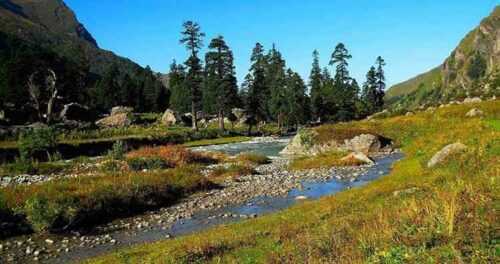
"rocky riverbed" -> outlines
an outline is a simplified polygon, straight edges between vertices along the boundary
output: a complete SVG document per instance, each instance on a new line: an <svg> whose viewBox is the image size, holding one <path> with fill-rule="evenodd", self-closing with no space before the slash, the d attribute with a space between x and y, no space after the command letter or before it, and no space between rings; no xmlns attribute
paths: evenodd
<svg viewBox="0 0 500 264"><path fill-rule="evenodd" d="M87 233L80 233L76 232L64 235L33 235L15 238L0 242L0 260L13 263L44 262L50 263L57 262L63 262L91 256L111 250L118 247L138 243L166 239L173 236L170 231L174 225L181 226L195 215L201 212L215 212L211 214L205 214L206 220L217 218L221 219L230 218L235 220L258 217L257 213L241 214L235 214L228 212L224 212L223 208L239 205L252 205L251 201L259 197L286 197L291 190L302 188L304 183L319 182L326 182L334 179L347 182L354 182L360 176L367 172L371 166L349 167L311 170L296 172L287 171L288 159L273 159L271 164L262 165L256 168L257 173L241 177L236 181L228 180L222 183L220 188L194 195L170 207L165 208L139 216L118 220L105 225L99 226ZM154 236L141 235L153 232ZM303 199L308 197L297 197Z"/></svg>

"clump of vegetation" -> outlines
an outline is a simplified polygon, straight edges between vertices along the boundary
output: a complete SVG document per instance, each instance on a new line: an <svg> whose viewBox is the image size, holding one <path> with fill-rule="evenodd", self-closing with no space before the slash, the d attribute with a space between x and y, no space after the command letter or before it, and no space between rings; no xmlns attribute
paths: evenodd
<svg viewBox="0 0 500 264"><path fill-rule="evenodd" d="M405 155L404 160L397 162L389 175L360 188L356 188L316 201L298 205L290 209L254 220L221 227L171 241L144 245L124 250L90 261L90 263L122 263L125 257L132 262L153 262L158 259L168 259L175 263L187 260L202 261L268 263L305 263L309 262L328 263L498 263L496 227L499 217L496 209L499 198L498 173L499 169L498 146L499 131L491 120L500 120L499 101L479 103L485 114L485 119L468 119L464 116L470 109L471 105L461 105L438 109L434 114L418 113L412 116L402 116L369 122L354 122L327 126L317 130L321 137L326 137L320 133L334 134L335 130L353 129L374 131L393 139L401 146ZM426 165L431 157L445 146L459 141L471 148L466 153L452 157L437 168L429 169Z"/></svg>
<svg viewBox="0 0 500 264"><path fill-rule="evenodd" d="M168 168L168 164L162 159L160 157L146 158L136 158L138 157L134 158L127 159L127 163L130 169L134 171L153 170L157 170L164 169Z"/></svg>
<svg viewBox="0 0 500 264"><path fill-rule="evenodd" d="M199 153L193 152L181 146L177 145L166 145L168 146L152 147L144 147L134 151L130 152L126 155L127 159L142 158L157 158L163 160L168 167L176 167L188 164L196 163L207 164L214 163L217 161L210 157Z"/></svg>
<svg viewBox="0 0 500 264"><path fill-rule="evenodd" d="M250 175L255 173L255 171L251 166L239 164L230 164L232 165L226 167L222 166L215 169L209 174L208 178L216 182L220 180L224 180L228 179L237 180L240 176Z"/></svg>
<svg viewBox="0 0 500 264"><path fill-rule="evenodd" d="M50 150L54 148L57 144L56 135L54 129L50 128L42 128L36 129L21 134L19 138L17 143L20 154L20 158L25 161L35 159L35 154L42 152L45 152L47 159L51 159Z"/></svg>
<svg viewBox="0 0 500 264"><path fill-rule="evenodd" d="M192 192L206 188L210 186L209 182L200 172L200 168L196 166L184 166L174 169L148 173L118 173L104 174L100 176L75 178L48 182L38 185L11 187L5 188L1 191L4 198L4 206L19 215L25 217L27 221L35 231L47 231L91 225L96 222L144 210L171 202Z"/></svg>
<svg viewBox="0 0 500 264"><path fill-rule="evenodd" d="M108 151L108 158L112 159L113 160L123 160L125 156L126 151L126 147L123 141L119 140L113 144L112 149Z"/></svg>
<svg viewBox="0 0 500 264"><path fill-rule="evenodd" d="M341 160L349 153L340 151L333 151L329 152L321 153L314 156L306 156L297 158L292 161L289 166L293 170L303 170L323 168L330 168L336 166L355 166L362 165L362 163L356 160Z"/></svg>
<svg viewBox="0 0 500 264"><path fill-rule="evenodd" d="M270 163L271 161L267 156L254 153L241 153L235 157L235 160L240 163L250 165L261 165Z"/></svg>

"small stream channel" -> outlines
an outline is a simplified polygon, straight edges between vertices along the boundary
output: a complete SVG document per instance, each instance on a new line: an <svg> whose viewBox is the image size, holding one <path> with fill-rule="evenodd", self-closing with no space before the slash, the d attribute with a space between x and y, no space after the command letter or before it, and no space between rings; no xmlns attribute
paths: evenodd
<svg viewBox="0 0 500 264"><path fill-rule="evenodd" d="M390 172L393 163L403 158L402 153L397 152L377 159L376 164L354 181L346 181L334 179L322 182L303 182L302 188L291 190L285 197L258 197L244 203L214 210L203 210L196 213L189 219L181 219L174 223L169 229L155 228L132 235L121 233L112 234L113 238L121 243L117 245L103 245L93 248L79 248L62 255L56 260L52 259L49 263L64 263L83 260L116 250L125 247L145 243L149 243L169 238L186 235L205 230L218 225L227 224L245 219L249 217L255 217L279 211L290 207L299 202L296 197L303 196L310 200L318 199L348 189L362 186ZM257 141L194 148L195 151L218 151L233 155L244 152L250 152L263 154L276 159L282 158L279 153L289 141L288 137L278 139L261 139Z"/></svg>

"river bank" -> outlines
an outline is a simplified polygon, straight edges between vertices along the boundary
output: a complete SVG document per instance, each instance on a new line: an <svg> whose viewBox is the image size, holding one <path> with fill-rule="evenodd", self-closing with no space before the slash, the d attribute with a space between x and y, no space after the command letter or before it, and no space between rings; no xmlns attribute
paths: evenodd
<svg viewBox="0 0 500 264"><path fill-rule="evenodd" d="M260 140L248 143L236 143L225 146L226 152L237 153L237 149L244 151L251 149L272 149L271 156L276 155L270 164L258 166L255 174L240 177L237 181L228 180L220 184L219 188L206 192L193 195L172 206L138 216L119 220L85 231L62 235L32 235L10 239L1 243L2 250L0 254L5 261L26 263L31 262L62 263L84 259L115 250L127 246L166 239L199 231L217 225L255 217L283 209L293 205L298 199L317 198L350 188L377 178L388 173L391 163L400 158L399 154L378 157L376 165L372 166L349 167L311 170L295 172L287 170L289 160L276 154L286 145L287 140L280 140ZM207 148L216 148L220 151L222 146L211 146ZM241 144L235 149L234 144Z"/></svg>

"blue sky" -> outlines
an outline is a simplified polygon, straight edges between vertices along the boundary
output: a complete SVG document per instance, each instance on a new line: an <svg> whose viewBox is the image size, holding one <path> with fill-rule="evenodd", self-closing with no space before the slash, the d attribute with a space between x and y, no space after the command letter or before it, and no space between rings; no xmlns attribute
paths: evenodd
<svg viewBox="0 0 500 264"><path fill-rule="evenodd" d="M251 51L257 40L269 49L275 42L287 62L287 66L300 73L303 78L307 79L310 71L312 50L319 49L322 65L326 66L333 49L338 42L344 42L353 56L350 65L351 75L361 83L368 69L379 55L384 57L387 63L386 72L389 85L398 83L441 64L462 38L499 4L499 0L422 0L416 1L380 0L219 0L66 0L67 4L75 11L79 19L95 37L101 47L133 60L143 66L150 65L154 71L167 72L171 60L185 61L187 53L179 43L182 21L193 20L199 23L206 34L205 44L219 34L223 35L235 54L235 61L239 82L248 72Z"/></svg>

